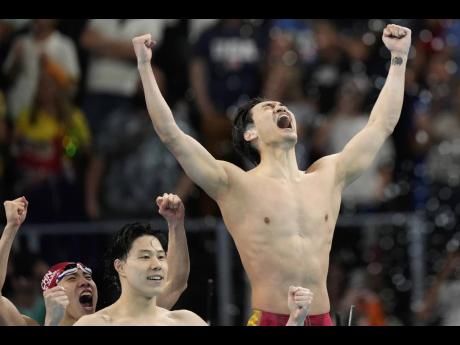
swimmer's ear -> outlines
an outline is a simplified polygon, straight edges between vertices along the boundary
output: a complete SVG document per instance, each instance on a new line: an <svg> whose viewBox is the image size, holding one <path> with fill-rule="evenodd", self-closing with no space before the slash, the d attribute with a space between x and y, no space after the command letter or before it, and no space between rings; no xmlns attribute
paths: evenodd
<svg viewBox="0 0 460 345"><path fill-rule="evenodd" d="M117 272L122 276L124 276L124 268L123 261L118 259L117 258L114 262L114 267Z"/></svg>
<svg viewBox="0 0 460 345"><path fill-rule="evenodd" d="M257 138L258 138L258 136L257 129L254 127L256 126L251 126L245 131L244 135L244 139L249 142Z"/></svg>

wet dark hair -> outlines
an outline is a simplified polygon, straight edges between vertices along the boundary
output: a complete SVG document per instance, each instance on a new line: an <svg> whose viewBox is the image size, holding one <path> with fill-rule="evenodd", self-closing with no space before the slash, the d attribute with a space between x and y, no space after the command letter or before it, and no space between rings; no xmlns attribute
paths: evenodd
<svg viewBox="0 0 460 345"><path fill-rule="evenodd" d="M247 125L253 122L251 111L251 109L256 105L267 100L259 97L251 99L241 106L237 110L233 125L232 137L233 145L236 151L244 158L248 159L256 165L260 163L260 154L257 149L252 146L251 142L244 140L244 134L247 129Z"/></svg>
<svg viewBox="0 0 460 345"><path fill-rule="evenodd" d="M114 261L117 259L126 260L128 254L132 247L133 242L138 238L147 235L157 238L165 251L167 251L167 238L162 231L152 229L150 224L132 223L126 225L117 232L113 236L108 249L105 255L105 275L104 279L114 295L119 295L121 292L121 287L118 273L114 267Z"/></svg>

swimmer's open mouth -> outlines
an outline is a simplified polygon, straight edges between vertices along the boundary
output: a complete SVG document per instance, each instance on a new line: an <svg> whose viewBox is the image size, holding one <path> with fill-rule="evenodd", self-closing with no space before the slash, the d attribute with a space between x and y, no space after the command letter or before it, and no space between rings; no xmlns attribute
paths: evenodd
<svg viewBox="0 0 460 345"><path fill-rule="evenodd" d="M85 291L80 294L79 299L80 304L86 309L93 308L93 297L92 293L88 291Z"/></svg>
<svg viewBox="0 0 460 345"><path fill-rule="evenodd" d="M292 129L292 122L290 117L286 114L282 114L278 117L277 122L277 126L282 129L286 129L288 128Z"/></svg>

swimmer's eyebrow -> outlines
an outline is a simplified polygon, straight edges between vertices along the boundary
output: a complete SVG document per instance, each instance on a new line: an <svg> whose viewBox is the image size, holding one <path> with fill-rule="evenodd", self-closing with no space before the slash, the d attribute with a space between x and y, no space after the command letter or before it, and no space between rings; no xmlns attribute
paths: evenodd
<svg viewBox="0 0 460 345"><path fill-rule="evenodd" d="M267 102L261 106L263 107L261 108L269 107L274 108L276 105L277 104L280 106L284 106L284 104L280 102L275 102L271 101L273 102Z"/></svg>
<svg viewBox="0 0 460 345"><path fill-rule="evenodd" d="M157 250L159 251L146 249L141 249L137 251L139 252L138 253L142 254L143 253L151 254L155 253L164 255L165 253L165 251L163 250Z"/></svg>
<svg viewBox="0 0 460 345"><path fill-rule="evenodd" d="M73 272L75 273L70 273L64 276L63 279L67 278L68 277L75 277L77 274L77 272Z"/></svg>

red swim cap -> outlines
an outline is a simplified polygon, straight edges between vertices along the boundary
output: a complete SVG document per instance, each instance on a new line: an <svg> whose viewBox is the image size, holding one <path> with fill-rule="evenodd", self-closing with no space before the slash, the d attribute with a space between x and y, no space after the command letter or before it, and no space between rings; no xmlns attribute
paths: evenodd
<svg viewBox="0 0 460 345"><path fill-rule="evenodd" d="M42 290L45 291L56 286L61 279L67 275L70 274L76 273L78 269L81 269L82 271L91 275L92 274L92 270L81 263L77 262L61 262L51 267L42 279L41 284Z"/></svg>

